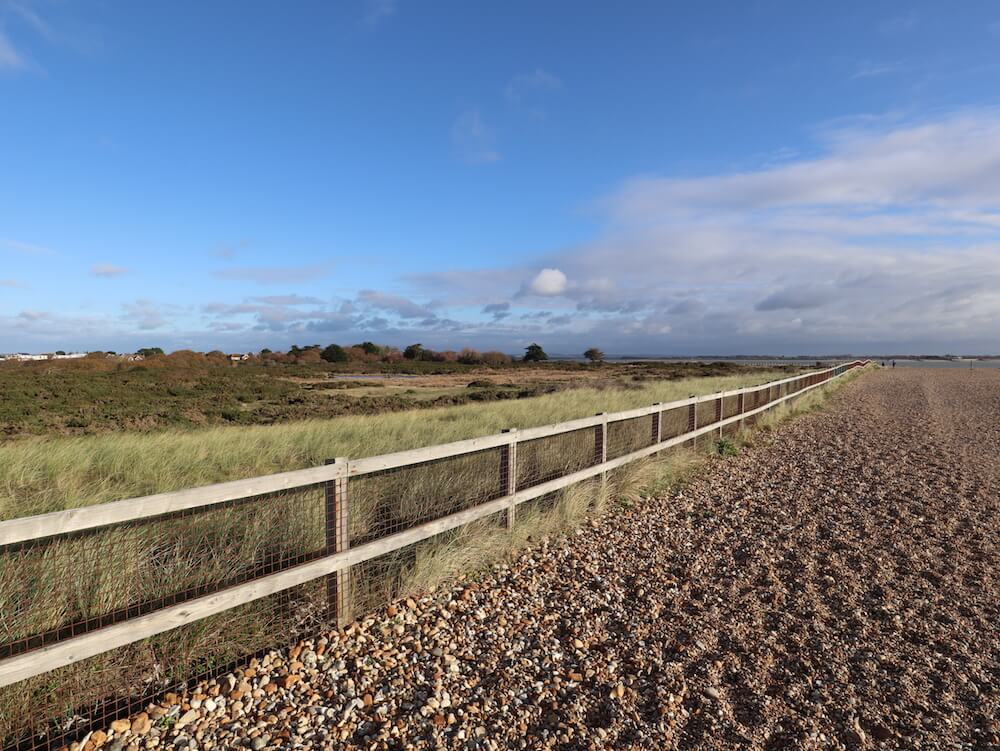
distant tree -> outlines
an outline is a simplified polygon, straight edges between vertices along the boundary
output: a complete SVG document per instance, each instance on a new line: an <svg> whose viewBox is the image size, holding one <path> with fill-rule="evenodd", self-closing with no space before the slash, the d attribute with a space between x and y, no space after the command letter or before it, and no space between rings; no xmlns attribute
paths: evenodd
<svg viewBox="0 0 1000 751"><path fill-rule="evenodd" d="M425 351L421 344L417 343L418 344L412 344L406 347L403 353L404 359L415 360L423 359L422 356L423 352Z"/></svg>
<svg viewBox="0 0 1000 751"><path fill-rule="evenodd" d="M370 355L382 355L382 347L379 346L370 341L366 341L354 346L363 350Z"/></svg>
<svg viewBox="0 0 1000 751"><path fill-rule="evenodd" d="M524 362L540 362L548 359L548 356L540 345L533 343L526 348L525 354L522 358Z"/></svg>
<svg viewBox="0 0 1000 751"><path fill-rule="evenodd" d="M599 362L604 360L605 354L599 348L591 347L584 352L583 356L591 362Z"/></svg>
<svg viewBox="0 0 1000 751"><path fill-rule="evenodd" d="M339 345L335 344L331 344L322 351L321 356L324 361L332 363L342 363L348 361L348 356L344 349Z"/></svg>
<svg viewBox="0 0 1000 751"><path fill-rule="evenodd" d="M272 350L268 349L269 348L265 348L260 351L260 355L263 357L272 354Z"/></svg>
<svg viewBox="0 0 1000 751"><path fill-rule="evenodd" d="M137 350L136 354L142 355L144 357L151 357L164 354L164 350L159 347L153 347L149 348L142 348Z"/></svg>

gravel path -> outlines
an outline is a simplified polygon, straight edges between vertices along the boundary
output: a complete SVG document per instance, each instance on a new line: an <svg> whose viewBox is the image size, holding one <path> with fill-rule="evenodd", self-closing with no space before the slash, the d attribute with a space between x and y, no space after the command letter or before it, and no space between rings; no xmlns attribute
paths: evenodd
<svg viewBox="0 0 1000 751"><path fill-rule="evenodd" d="M796 421L735 458L720 460L684 491L611 516L444 594L400 603L340 635L332 634L277 653L182 697L168 696L149 712L88 739L92 747L254 748L572 749L999 748L1000 637L996 572L1000 483L1000 372L900 369L867 374L839 394L832 408Z"/></svg>

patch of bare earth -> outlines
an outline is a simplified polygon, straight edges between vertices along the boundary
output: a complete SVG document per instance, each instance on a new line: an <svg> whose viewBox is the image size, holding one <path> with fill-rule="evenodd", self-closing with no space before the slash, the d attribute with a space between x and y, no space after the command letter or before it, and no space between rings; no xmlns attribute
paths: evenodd
<svg viewBox="0 0 1000 751"><path fill-rule="evenodd" d="M1000 674L999 594L996 579L1000 477L1000 372L900 369L867 374L839 393L831 408L796 421L734 459L721 459L682 492L614 513L575 535L544 545L474 582L395 606L341 634L329 634L253 662L249 668L151 708L152 719L101 739L103 744L213 748L685 749L884 748L888 749L997 748Z"/></svg>

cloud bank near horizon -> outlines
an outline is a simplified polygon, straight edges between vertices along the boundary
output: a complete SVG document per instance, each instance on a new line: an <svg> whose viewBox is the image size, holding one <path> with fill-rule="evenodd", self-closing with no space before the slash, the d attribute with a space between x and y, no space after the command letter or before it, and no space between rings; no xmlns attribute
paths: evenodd
<svg viewBox="0 0 1000 751"><path fill-rule="evenodd" d="M441 269L397 279L392 289L360 288L353 294L323 297L297 285L329 273L325 260L308 267L235 268L214 273L221 281L245 281L274 288L274 294L220 299L188 307L170 305L147 285L144 297L115 311L81 316L65 310L26 310L0 317L0 349L123 348L151 342L166 347L253 349L297 342L375 340L398 345L419 341L438 348L469 345L513 351L536 339L552 351L574 352L593 344L611 353L1000 352L1000 110L973 110L919 123L883 118L862 119L820 132L816 155L749 170L694 177L638 176L592 204L602 228L591 241L537 256L514 265ZM134 275L116 266L94 263L92 284L128 284Z"/></svg>

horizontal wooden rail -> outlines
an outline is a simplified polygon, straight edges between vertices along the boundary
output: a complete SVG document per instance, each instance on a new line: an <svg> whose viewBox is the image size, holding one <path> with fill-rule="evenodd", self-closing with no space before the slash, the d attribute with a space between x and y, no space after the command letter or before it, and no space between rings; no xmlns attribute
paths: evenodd
<svg viewBox="0 0 1000 751"><path fill-rule="evenodd" d="M766 411L785 401L797 398L864 363L855 360L838 373L751 410L717 421L604 462L382 538L223 590L0 661L0 686L5 686L155 635L336 572L500 512L672 447ZM344 478L346 464L353 475L354 464L370 460L352 461L318 467L309 484ZM647 407L638 416L718 398L717 394ZM586 423L583 427L599 424L610 416L601 415L561 425ZM315 470L301 470L257 479L276 482L275 478L297 475ZM512 433L500 433L497 442L489 446L510 445ZM248 480L198 489L203 491L253 482ZM529 430L515 432L515 443L525 440ZM131 518L146 518L148 507L143 506L143 513L134 513ZM369 464L369 472L385 468L378 464ZM177 493L139 499L146 502ZM254 486L253 495L270 491ZM810 375L825 375L837 369L833 368ZM18 521L52 517L48 514ZM615 414L635 416L633 410ZM567 431L553 431L540 437ZM119 506L124 501L106 506Z"/></svg>
<svg viewBox="0 0 1000 751"><path fill-rule="evenodd" d="M267 494L300 488L337 479L346 476L346 468L336 465L325 465L306 469L297 470L124 500L86 506L0 522L0 546L159 516Z"/></svg>

